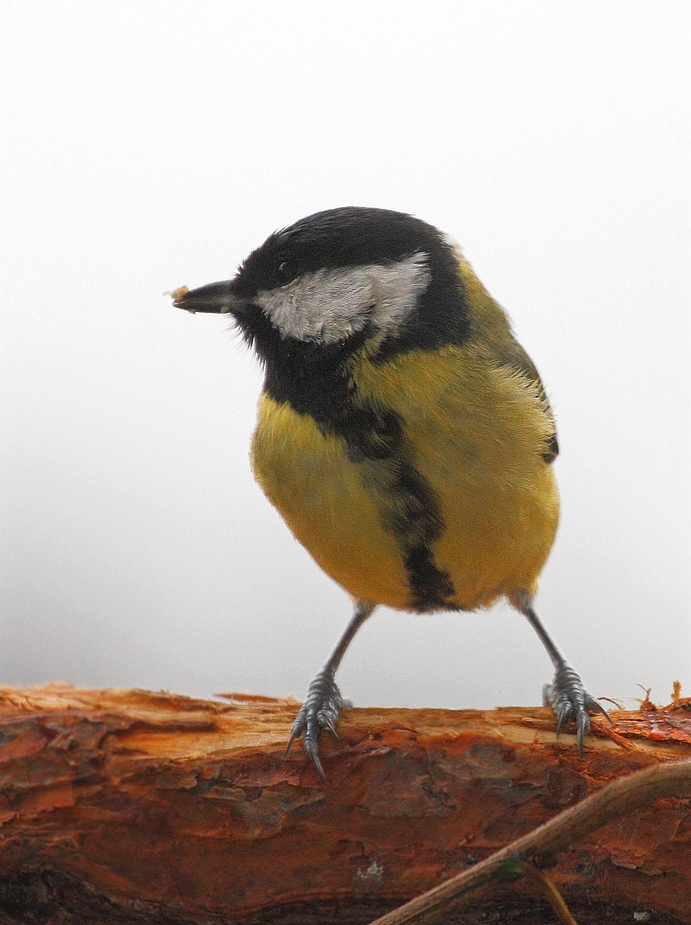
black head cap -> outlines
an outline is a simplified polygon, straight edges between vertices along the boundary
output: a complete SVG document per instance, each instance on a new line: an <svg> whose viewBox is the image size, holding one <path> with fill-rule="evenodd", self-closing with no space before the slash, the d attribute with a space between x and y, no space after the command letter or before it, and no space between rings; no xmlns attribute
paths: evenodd
<svg viewBox="0 0 691 925"><path fill-rule="evenodd" d="M273 234L244 261L231 285L236 295L250 302L257 293L285 285L303 274L323 269L395 263L415 254L426 254L430 274L430 284L420 299L418 310L407 329L385 343L380 350L381 358L410 348L433 349L445 343L460 343L467 337L469 320L456 257L448 240L433 226L408 214L396 211L361 207L342 207L315 213ZM252 320L246 315L240 322L242 328Z"/></svg>

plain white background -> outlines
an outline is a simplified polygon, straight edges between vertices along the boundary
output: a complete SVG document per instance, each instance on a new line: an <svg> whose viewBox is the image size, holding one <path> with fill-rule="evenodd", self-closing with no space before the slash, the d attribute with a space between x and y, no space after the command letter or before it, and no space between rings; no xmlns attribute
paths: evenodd
<svg viewBox="0 0 691 925"><path fill-rule="evenodd" d="M353 203L411 211L456 237L489 290L504 306L543 376L557 416L562 454L555 466L564 504L558 539L542 578L538 611L593 693L632 702L642 683L665 702L676 678L691 695L689 428L689 5L683 2L341 2L10 2L0 13L2 111L2 615L0 680L16 685L62 680L80 685L162 688L204 696L228 690L302 696L350 616L350 602L298 546L252 480L247 454L262 375L224 318L177 312L163 292L231 277L239 262L272 231L318 209ZM342 690L358 704L463 707L538 703L552 666L527 623L504 604L488 613L418 617L381 610L357 636L339 674Z"/></svg>

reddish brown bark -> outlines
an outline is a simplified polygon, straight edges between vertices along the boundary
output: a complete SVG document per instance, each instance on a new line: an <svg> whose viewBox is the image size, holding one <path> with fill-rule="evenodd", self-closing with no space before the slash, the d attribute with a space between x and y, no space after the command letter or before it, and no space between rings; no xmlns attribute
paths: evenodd
<svg viewBox="0 0 691 925"><path fill-rule="evenodd" d="M367 922L480 860L617 778L657 762L691 757L691 713L682 699L666 709L613 713L614 727L597 718L584 758L579 760L571 734L555 740L552 717L546 709L508 708L492 711L365 709L347 711L341 723L342 746L327 739L322 746L327 782L322 783L298 746L286 757L285 742L296 704L259 698L224 703L139 691L85 690L53 686L27 690L0 689L0 922L5 923L250 923ZM691 813L687 800L671 798L633 812L601 829L557 858L547 872L581 922L599 921L604 909L631 922L634 912L658 911L656 922L691 922ZM525 884L484 889L474 909L524 909L526 922L554 921Z"/></svg>

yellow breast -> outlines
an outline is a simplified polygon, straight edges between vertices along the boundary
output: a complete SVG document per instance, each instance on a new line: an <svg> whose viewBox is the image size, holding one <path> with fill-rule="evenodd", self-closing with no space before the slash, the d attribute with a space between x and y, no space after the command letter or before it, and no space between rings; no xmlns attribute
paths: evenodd
<svg viewBox="0 0 691 925"><path fill-rule="evenodd" d="M551 467L541 458L552 430L537 386L523 375L491 360L475 347L447 347L435 352L411 351L376 367L363 356L353 366L356 401L396 414L401 425L407 463L430 489L442 518L438 537L429 546L436 568L448 575L455 589L448 603L468 610L488 605L499 597L520 589L532 591L553 542L558 518L558 496ZM354 597L402 609L418 609L412 601L404 548L396 531L407 509L392 487L391 473L398 460L350 460L344 438L323 433L310 416L296 413L286 403L277 403L265 394L260 400L258 425L253 439L252 456L256 479L295 535L322 568Z"/></svg>

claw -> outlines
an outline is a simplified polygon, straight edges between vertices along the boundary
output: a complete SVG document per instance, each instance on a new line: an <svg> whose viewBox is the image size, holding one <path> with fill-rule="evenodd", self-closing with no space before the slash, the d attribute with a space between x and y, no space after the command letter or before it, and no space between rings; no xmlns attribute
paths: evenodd
<svg viewBox="0 0 691 925"><path fill-rule="evenodd" d="M326 781L325 773L319 756L318 747L318 741L316 737L308 734L307 732L303 741L303 747L306 753L309 757L322 780Z"/></svg>
<svg viewBox="0 0 691 925"><path fill-rule="evenodd" d="M559 735L566 721L571 719L575 720L576 726L578 754L582 757L585 736L590 732L591 726L589 712L597 712L603 714L611 721L609 715L602 705L587 692L578 674L568 664L564 663L557 668L553 682L543 688L543 700L546 706L551 706L557 721L556 733Z"/></svg>
<svg viewBox="0 0 691 925"><path fill-rule="evenodd" d="M317 720L320 726L331 734L340 745L341 743L341 739L334 724L324 710L321 710L317 715Z"/></svg>
<svg viewBox="0 0 691 925"><path fill-rule="evenodd" d="M302 709L298 714L291 727L290 735L286 747L286 755L289 752L294 740L300 736L306 727L306 725L302 716Z"/></svg>
<svg viewBox="0 0 691 925"><path fill-rule="evenodd" d="M296 739L303 735L303 747L321 778L326 779L319 755L318 740L321 730L326 730L339 742L341 741L336 729L336 725L342 704L340 692L335 682L333 670L325 666L315 678L309 686L306 698L293 723L286 748L286 754Z"/></svg>

